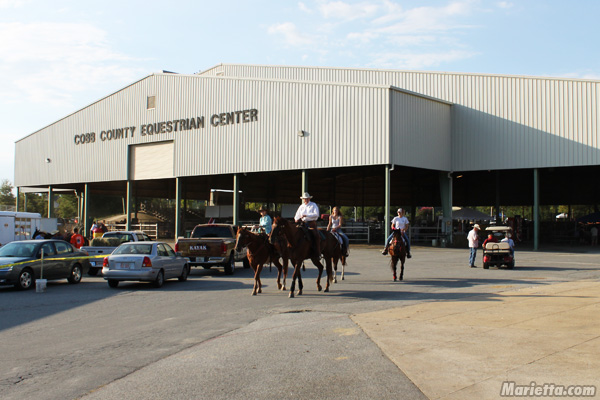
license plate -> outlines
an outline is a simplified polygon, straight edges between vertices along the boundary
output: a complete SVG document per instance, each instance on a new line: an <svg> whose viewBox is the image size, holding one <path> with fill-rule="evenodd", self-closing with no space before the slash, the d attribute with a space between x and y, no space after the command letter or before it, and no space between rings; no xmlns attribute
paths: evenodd
<svg viewBox="0 0 600 400"><path fill-rule="evenodd" d="M135 268L135 264L133 263L128 263L124 262L122 263L116 263L116 268L119 269L133 269Z"/></svg>

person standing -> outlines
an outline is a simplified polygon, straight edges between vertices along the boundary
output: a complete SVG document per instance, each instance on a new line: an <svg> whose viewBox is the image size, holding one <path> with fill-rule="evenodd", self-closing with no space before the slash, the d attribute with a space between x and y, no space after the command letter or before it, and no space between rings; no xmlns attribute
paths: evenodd
<svg viewBox="0 0 600 400"><path fill-rule="evenodd" d="M260 206L262 207L258 210L261 216L261 217L259 221L259 229L263 230L268 236L271 232L272 228L272 220L268 213L268 209L266 207L262 206Z"/></svg>
<svg viewBox="0 0 600 400"><path fill-rule="evenodd" d="M392 231L396 230L400 230L405 243L406 244L407 258L411 258L410 247L410 242L406 233L410 223L407 217L405 217L403 208L400 208L397 210L398 216L394 217L392 221L391 226ZM389 236L386 241L385 246L382 252L383 255L387 255L389 245L393 237L394 231Z"/></svg>
<svg viewBox="0 0 600 400"><path fill-rule="evenodd" d="M92 225L90 229L90 236L89 234L90 239L93 239L94 237L94 232L98 227L97 222L94 220Z"/></svg>
<svg viewBox="0 0 600 400"><path fill-rule="evenodd" d="M319 216L319 209L316 203L311 201L312 197L308 192L304 192L300 198L302 199L302 203L299 207L296 213L294 218L296 222L303 221L306 225L312 231L314 239L316 251L319 258L321 253L320 243L320 239L318 231L316 222Z"/></svg>
<svg viewBox="0 0 600 400"><path fill-rule="evenodd" d="M82 235L78 233L80 232L79 231L77 227L73 229L73 234L71 235L70 242L73 246L79 249L84 245L84 239Z"/></svg>
<svg viewBox="0 0 600 400"><path fill-rule="evenodd" d="M467 237L469 244L470 251L469 264L470 268L475 268L476 254L479 243L479 239L478 232L480 230L480 226L478 224L474 224L473 229L468 233Z"/></svg>

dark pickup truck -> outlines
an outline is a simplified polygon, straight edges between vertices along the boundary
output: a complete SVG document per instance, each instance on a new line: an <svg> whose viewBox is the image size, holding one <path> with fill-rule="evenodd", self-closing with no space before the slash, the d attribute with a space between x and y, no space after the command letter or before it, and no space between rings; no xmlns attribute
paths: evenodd
<svg viewBox="0 0 600 400"><path fill-rule="evenodd" d="M237 230L235 226L228 224L202 224L195 227L192 232L190 238L178 238L175 247L175 251L190 259L189 266L201 266L205 268L210 268L214 266L223 266L225 274L231 275L235 271L235 261L242 261L245 268L249 267L245 248L239 252L235 251L236 233Z"/></svg>

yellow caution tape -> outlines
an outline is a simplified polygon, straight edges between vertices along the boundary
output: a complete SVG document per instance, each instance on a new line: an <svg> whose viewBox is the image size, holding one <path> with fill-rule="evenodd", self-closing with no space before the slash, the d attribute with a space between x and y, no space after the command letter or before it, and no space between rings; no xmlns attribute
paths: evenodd
<svg viewBox="0 0 600 400"><path fill-rule="evenodd" d="M108 255L95 255L97 256L77 257L72 257L50 258L45 258L44 261L49 260L55 261L56 260L79 260L92 259L103 258L107 256ZM15 263L0 265L0 270L11 267L25 264L29 264L43 261L40 259L31 259L33 260L29 260Z"/></svg>

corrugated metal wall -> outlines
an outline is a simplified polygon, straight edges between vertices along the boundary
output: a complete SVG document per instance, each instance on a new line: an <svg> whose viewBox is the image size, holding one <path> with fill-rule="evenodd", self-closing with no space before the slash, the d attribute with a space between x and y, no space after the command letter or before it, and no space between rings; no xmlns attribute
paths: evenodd
<svg viewBox="0 0 600 400"><path fill-rule="evenodd" d="M416 96L407 95L399 91L394 90L390 91L391 101L390 111L391 115L391 158L396 165L405 165L427 169L450 170L451 166L451 124L450 113L451 108L449 104L431 100Z"/></svg>
<svg viewBox="0 0 600 400"><path fill-rule="evenodd" d="M190 176L244 172L388 164L389 160L389 88L369 86L220 78L206 78L194 75L157 74L135 83L17 142L16 147L15 186L127 180L127 154L129 145L174 140L174 176ZM142 135L142 125L204 117L204 128ZM215 126L211 123L212 115L252 109L257 110L257 121ZM135 127L132 137L130 128L125 138L102 140L107 131ZM75 144L75 136L95 132L94 143ZM156 108L146 109L147 97L156 95ZM297 136L300 130L307 132L304 137Z"/></svg>
<svg viewBox="0 0 600 400"><path fill-rule="evenodd" d="M596 81L510 76L379 70L358 70L354 69L235 65L222 64L208 71L207 75L219 73L229 76L332 82L348 82L394 86L458 104L452 108L452 170L475 170L595 165L600 163L600 146L598 142L600 111L600 82Z"/></svg>

